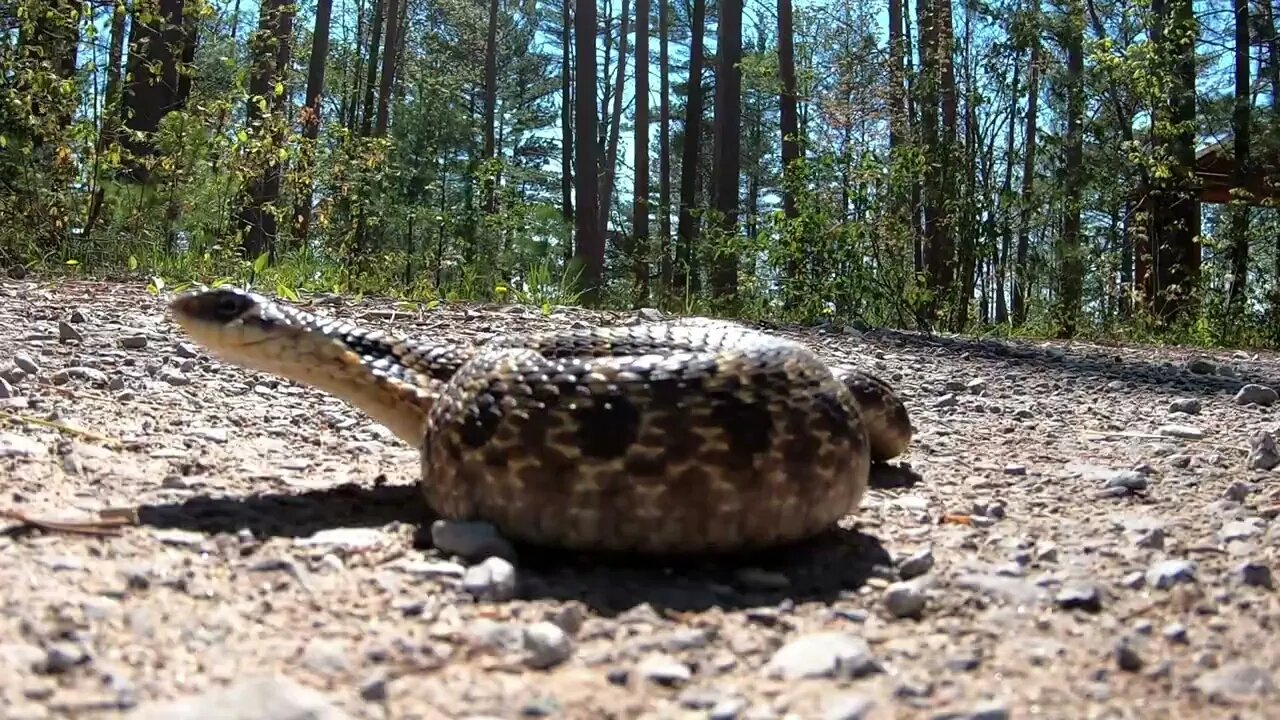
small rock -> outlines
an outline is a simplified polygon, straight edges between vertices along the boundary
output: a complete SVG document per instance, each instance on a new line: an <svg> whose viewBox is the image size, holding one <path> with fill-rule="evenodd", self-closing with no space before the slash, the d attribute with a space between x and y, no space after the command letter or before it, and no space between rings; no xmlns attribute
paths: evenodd
<svg viewBox="0 0 1280 720"><path fill-rule="evenodd" d="M387 678L383 675L379 673L361 682L359 686L359 693L361 698L369 702L381 702L387 700Z"/></svg>
<svg viewBox="0 0 1280 720"><path fill-rule="evenodd" d="M58 332L59 340L64 341L74 341L78 342L83 341L83 334L73 326L65 321L59 319L58 326Z"/></svg>
<svg viewBox="0 0 1280 720"><path fill-rule="evenodd" d="M46 447L41 443L31 438L13 433L0 432L0 457L36 457L47 453Z"/></svg>
<svg viewBox="0 0 1280 720"><path fill-rule="evenodd" d="M178 357L185 358L197 358L199 355L199 351L197 347L191 343L187 342L179 342L175 348L175 353Z"/></svg>
<svg viewBox="0 0 1280 720"><path fill-rule="evenodd" d="M202 428L198 427L189 429L187 434L192 437L196 437L220 444L228 442L229 432L227 428Z"/></svg>
<svg viewBox="0 0 1280 720"><path fill-rule="evenodd" d="M569 637L561 627L551 622L544 621L533 624L524 631L524 643L526 654L524 659L525 665L537 669L546 669L561 664L572 655L572 644Z"/></svg>
<svg viewBox="0 0 1280 720"><path fill-rule="evenodd" d="M216 717L220 720L347 720L349 716L318 692L286 678L269 677L250 679L196 696L167 703L159 703L139 709L131 716L131 720L205 720Z"/></svg>
<svg viewBox="0 0 1280 720"><path fill-rule="evenodd" d="M1150 568L1145 576L1147 584L1158 589L1167 589L1176 584L1195 582L1195 564L1189 561L1177 559L1171 559L1158 562Z"/></svg>
<svg viewBox="0 0 1280 720"><path fill-rule="evenodd" d="M821 717L825 720L863 720L868 717L875 704L871 698L854 692L845 692L826 699L824 703Z"/></svg>
<svg viewBox="0 0 1280 720"><path fill-rule="evenodd" d="M655 322L663 320L663 314L659 309L645 307L637 310L637 314L641 320L648 322Z"/></svg>
<svg viewBox="0 0 1280 720"><path fill-rule="evenodd" d="M1274 404L1280 397L1276 390L1260 384L1246 384L1240 388L1233 398L1234 403L1241 405L1254 404L1265 407Z"/></svg>
<svg viewBox="0 0 1280 720"><path fill-rule="evenodd" d="M76 666L89 661L89 657L82 647L74 643L65 641L51 643L46 649L46 655L41 669L46 673L57 674L65 672Z"/></svg>
<svg viewBox="0 0 1280 720"><path fill-rule="evenodd" d="M33 376L39 374L40 369L36 362L28 355L24 353L16 353L13 358L14 365L25 373Z"/></svg>
<svg viewBox="0 0 1280 720"><path fill-rule="evenodd" d="M965 383L964 388L967 391L973 394L981 394L987 387L987 383L986 379L976 378Z"/></svg>
<svg viewBox="0 0 1280 720"><path fill-rule="evenodd" d="M1123 488L1131 491L1142 490L1148 487L1148 478L1144 475L1134 470L1120 470L1109 474L1106 479L1105 487L1110 488Z"/></svg>
<svg viewBox="0 0 1280 720"><path fill-rule="evenodd" d="M89 321L89 315L84 309L76 308L71 311L68 318L71 323L84 323Z"/></svg>
<svg viewBox="0 0 1280 720"><path fill-rule="evenodd" d="M1145 663L1141 656L1128 640L1123 639L1115 645L1115 657L1117 665L1120 669L1129 672L1137 672L1141 670Z"/></svg>
<svg viewBox="0 0 1280 720"><path fill-rule="evenodd" d="M1219 540L1224 543L1249 539L1261 534L1262 529L1252 522L1244 521L1232 521L1227 523L1219 530L1218 535Z"/></svg>
<svg viewBox="0 0 1280 720"><path fill-rule="evenodd" d="M510 560L515 559L515 550L509 541L501 535L493 524L482 522L464 522L444 520L435 520L431 527L432 544L438 549L471 560L487 557L498 557Z"/></svg>
<svg viewBox="0 0 1280 720"><path fill-rule="evenodd" d="M1005 703L997 701L990 701L980 705L967 714L966 720L1008 720L1011 716L1010 711Z"/></svg>
<svg viewBox="0 0 1280 720"><path fill-rule="evenodd" d="M511 600L515 595L517 579L515 567L508 560L498 557L491 557L467 569L462 581L463 588L479 599L497 601Z"/></svg>
<svg viewBox="0 0 1280 720"><path fill-rule="evenodd" d="M904 580L909 580L928 573L934 566L935 559L931 548L925 548L920 550L903 560L899 565L899 576Z"/></svg>
<svg viewBox="0 0 1280 720"><path fill-rule="evenodd" d="M958 405L958 400L954 394L948 393L936 399L933 403L933 407L939 409L953 407Z"/></svg>
<svg viewBox="0 0 1280 720"><path fill-rule="evenodd" d="M1160 426L1157 430L1158 434L1173 437L1177 437L1187 439L1201 439L1205 437L1205 432L1201 429L1193 426L1185 425L1171 425Z"/></svg>
<svg viewBox="0 0 1280 720"><path fill-rule="evenodd" d="M171 367L165 367L158 372L157 378L166 383L174 387L189 385L191 381L189 377L179 370Z"/></svg>
<svg viewBox="0 0 1280 720"><path fill-rule="evenodd" d="M1102 605L1102 592L1098 585L1091 582L1076 582L1065 585L1055 596L1055 601L1060 608L1067 609L1081 609L1091 612L1098 612Z"/></svg>
<svg viewBox="0 0 1280 720"><path fill-rule="evenodd" d="M120 337L118 341L121 347L128 349L141 349L146 347L148 342L146 335L139 333L134 333Z"/></svg>
<svg viewBox="0 0 1280 720"><path fill-rule="evenodd" d="M303 546L336 546L349 550L365 550L374 548L389 542L388 536L380 530L372 528L331 528L319 531L308 537L297 540L296 544Z"/></svg>
<svg viewBox="0 0 1280 720"><path fill-rule="evenodd" d="M667 687L681 686L691 680L692 674L689 666L675 658L668 655L657 653L651 653L640 660L636 667L636 671L641 677L650 682Z"/></svg>
<svg viewBox="0 0 1280 720"><path fill-rule="evenodd" d="M776 651L764 668L767 675L786 680L822 677L860 677L881 671L880 665L873 656L866 640L851 634L837 631L824 631L801 636L789 642Z"/></svg>
<svg viewBox="0 0 1280 720"><path fill-rule="evenodd" d="M1011 476L1025 476L1027 473L1026 465L1011 463L1005 466L1004 473Z"/></svg>
<svg viewBox="0 0 1280 720"><path fill-rule="evenodd" d="M59 386L73 380L84 380L96 385L106 385L108 381L107 375L101 371L93 368L83 367L76 366L63 369L51 374L50 381Z"/></svg>
<svg viewBox="0 0 1280 720"><path fill-rule="evenodd" d="M1168 409L1169 413L1199 414L1202 409L1202 404L1198 399L1192 398L1179 398L1170 402Z"/></svg>
<svg viewBox="0 0 1280 720"><path fill-rule="evenodd" d="M748 702L745 698L738 696L725 698L720 700L708 710L708 720L737 720L748 707Z"/></svg>
<svg viewBox="0 0 1280 720"><path fill-rule="evenodd" d="M1239 661L1224 666L1197 678L1194 684L1196 690L1214 702L1227 703L1246 700L1252 696L1267 696L1276 693L1276 684L1270 669Z"/></svg>
<svg viewBox="0 0 1280 720"><path fill-rule="evenodd" d="M1251 484L1240 481L1234 481L1223 493L1223 498L1236 502L1242 502L1255 490Z"/></svg>
<svg viewBox="0 0 1280 720"><path fill-rule="evenodd" d="M914 583L906 582L897 582L890 585L884 592L884 603L890 614L895 617L899 618L920 617L926 605L927 601L925 592Z"/></svg>
<svg viewBox="0 0 1280 720"><path fill-rule="evenodd" d="M1217 373L1217 365L1208 359L1200 358L1188 360L1185 366L1188 371L1194 374L1211 375Z"/></svg>
<svg viewBox="0 0 1280 720"><path fill-rule="evenodd" d="M1247 466L1251 469L1270 470L1280 466L1280 449L1278 449L1275 436L1267 431L1259 431L1251 436L1249 441L1250 449L1247 458Z"/></svg>
<svg viewBox="0 0 1280 720"><path fill-rule="evenodd" d="M1188 636L1188 630L1187 626L1181 623L1171 623L1163 628L1162 633L1163 637L1171 642L1186 643Z"/></svg>
<svg viewBox="0 0 1280 720"><path fill-rule="evenodd" d="M1236 567L1235 573L1240 582L1245 585L1270 589L1274 588L1273 576L1270 569L1266 564L1256 561L1246 561Z"/></svg>
<svg viewBox="0 0 1280 720"><path fill-rule="evenodd" d="M305 645L301 657L302 664L309 669L320 674L333 676L345 672L349 667L349 650L342 641L314 638Z"/></svg>

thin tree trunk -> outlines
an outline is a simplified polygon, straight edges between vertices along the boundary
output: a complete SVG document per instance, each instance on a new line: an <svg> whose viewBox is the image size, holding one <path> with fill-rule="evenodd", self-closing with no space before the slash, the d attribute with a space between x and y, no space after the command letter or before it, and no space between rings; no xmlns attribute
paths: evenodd
<svg viewBox="0 0 1280 720"><path fill-rule="evenodd" d="M661 294L664 300L671 295L673 266L671 254L671 178L670 113L669 7L671 0L659 0L660 104L659 155L660 171L659 185L660 231Z"/></svg>
<svg viewBox="0 0 1280 720"><path fill-rule="evenodd" d="M300 113L304 139L300 145L299 161L301 182L294 214L296 219L296 242L304 247L308 241L311 218L314 182L313 178L315 147L321 120L322 98L329 47L330 24L332 0L318 0L314 27L305 103Z"/></svg>
<svg viewBox="0 0 1280 720"><path fill-rule="evenodd" d="M1027 318L1029 270L1028 264L1029 244L1034 187L1034 179L1041 52L1041 44L1039 36L1039 0L1029 0L1033 29L1029 60L1027 94L1028 101L1025 124L1023 168L1020 195L1020 217L1017 239L1012 298L1013 323L1017 326L1023 325Z"/></svg>
<svg viewBox="0 0 1280 720"><path fill-rule="evenodd" d="M397 59L400 41L399 34L399 13L398 0L384 0L386 7L386 32L383 50L382 67L379 86L376 116L373 133L375 137L384 137L388 129L390 104L393 93Z"/></svg>
<svg viewBox="0 0 1280 720"><path fill-rule="evenodd" d="M499 4L498 0L490 0L489 7L485 54L484 127L484 137L483 156L486 161L496 160L496 144L495 140L496 126L497 82L497 33ZM496 191L497 177L486 180L485 201L485 211L490 214L496 212Z"/></svg>
<svg viewBox="0 0 1280 720"><path fill-rule="evenodd" d="M607 146L599 195L600 201L600 215L599 220L602 235L606 232L611 211L616 178L625 73L628 50L628 36L630 24L630 11L629 0L622 0L617 70L612 100L613 106L609 126Z"/></svg>
<svg viewBox="0 0 1280 720"><path fill-rule="evenodd" d="M634 176L632 245L633 249L632 256L636 287L636 302L643 305L649 295L649 266L647 260L649 249L649 64L649 21L650 11L649 0L637 0L636 6L635 55L636 59L635 82L636 103L634 137Z"/></svg>
<svg viewBox="0 0 1280 720"><path fill-rule="evenodd" d="M692 291L697 291L698 280L693 264L693 250L698 234L697 219L693 213L697 199L698 167L700 138L702 122L702 73L706 7L706 0L694 0L692 13L688 87L682 157L677 254L674 281L679 291L683 292L687 284Z"/></svg>
<svg viewBox="0 0 1280 720"><path fill-rule="evenodd" d="M597 26L597 14L594 2L578 3L575 16L575 48L577 69L575 95L575 133L578 140L575 164L577 204L575 220L576 232L575 241L577 256L582 265L583 301L589 305L594 305L602 298L604 261L604 236L598 220L598 169L596 157L597 144L590 140L596 136L596 58L595 45Z"/></svg>
<svg viewBox="0 0 1280 720"><path fill-rule="evenodd" d="M572 42L572 33L571 0L563 0L562 5L561 62L561 122L562 127L561 170L562 217L566 224L574 221L573 195L573 133L572 60L571 54ZM565 259L571 259L573 255L572 231L566 234Z"/></svg>
<svg viewBox="0 0 1280 720"><path fill-rule="evenodd" d="M712 190L713 206L720 216L720 225L725 241L736 239L741 165L741 108L742 0L720 0L717 43L717 72L713 151L715 166ZM738 274L738 255L731 247L719 249L713 262L712 293L714 297L732 302L737 294Z"/></svg>
<svg viewBox="0 0 1280 720"><path fill-rule="evenodd" d="M1251 105L1249 0L1233 0L1235 41L1235 92L1232 122L1234 149L1233 153L1236 164L1236 184L1244 191L1250 178L1252 166L1250 152L1251 130ZM1242 310L1247 291L1247 272L1249 253L1248 241L1250 208L1248 202L1252 197L1245 197L1230 206L1230 249L1231 273L1227 301L1227 315L1234 320L1236 313Z"/></svg>
<svg viewBox="0 0 1280 720"><path fill-rule="evenodd" d="M795 219L799 214L789 182L794 171L792 165L800 156L798 132L797 87L794 48L793 12L791 0L778 0L778 53L781 84L780 104L781 144L781 154L784 182L783 200L785 217ZM794 280L795 266L789 273Z"/></svg>
<svg viewBox="0 0 1280 720"><path fill-rule="evenodd" d="M1083 178L1083 154L1084 74L1083 44L1084 14L1082 0L1070 0L1067 22L1067 73L1066 80L1067 100L1066 117L1067 123L1064 152L1065 214L1062 227L1059 305L1059 333L1061 337L1072 337L1076 333L1083 283L1083 260L1081 254L1081 225Z"/></svg>
<svg viewBox="0 0 1280 720"><path fill-rule="evenodd" d="M385 7L387 0L374 0L373 11L373 23L370 30L365 84L360 135L368 137L372 131L374 111L375 91L378 75L378 68L379 48L386 9Z"/></svg>

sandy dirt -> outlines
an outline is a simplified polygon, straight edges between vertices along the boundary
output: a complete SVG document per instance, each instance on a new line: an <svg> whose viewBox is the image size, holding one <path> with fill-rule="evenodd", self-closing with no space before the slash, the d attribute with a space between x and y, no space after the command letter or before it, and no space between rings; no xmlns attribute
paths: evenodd
<svg viewBox="0 0 1280 720"><path fill-rule="evenodd" d="M1280 388L1280 355L997 341L844 328L774 328L835 360L867 367L900 389L918 430L909 453L893 468L877 471L867 501L841 527L811 542L745 558L659 562L516 548L510 562L436 548L429 514L414 488L417 454L358 412L326 394L218 362L190 344L141 285L7 281L0 285L0 486L0 691L0 718L817 718L1275 718L1280 674L1280 604L1271 574L1280 559L1280 473L1270 440L1280 429L1280 402L1256 387L1236 397L1250 383ZM466 340L533 327L634 321L637 315L487 305L413 309L390 302L320 298L315 310L410 334ZM106 536L32 526L37 521L125 519Z"/></svg>

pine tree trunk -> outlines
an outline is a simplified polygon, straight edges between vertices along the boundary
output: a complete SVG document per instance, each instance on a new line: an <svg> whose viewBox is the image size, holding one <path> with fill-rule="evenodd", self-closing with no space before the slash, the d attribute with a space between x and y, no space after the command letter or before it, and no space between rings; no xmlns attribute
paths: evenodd
<svg viewBox="0 0 1280 720"><path fill-rule="evenodd" d="M576 61L575 114L575 133L577 140L575 164L577 205L575 220L576 233L575 238L576 256L582 267L581 283L583 301L589 305L597 304L601 298L604 266L604 238L598 219L598 185L597 144L591 141L596 135L596 49L597 15L594 1L577 5L574 24Z"/></svg>
<svg viewBox="0 0 1280 720"><path fill-rule="evenodd" d="M713 206L720 216L720 227L726 240L736 238L741 166L741 106L742 0L720 0L717 41L717 73L713 149L714 167L712 193ZM721 248L714 259L711 282L712 295L719 300L734 302L737 293L738 275L738 255L729 248Z"/></svg>
<svg viewBox="0 0 1280 720"><path fill-rule="evenodd" d="M639 306L648 300L649 293L649 266L647 259L649 252L649 123L649 21L650 11L649 0L636 0L635 53L636 60L635 83L634 173L632 240L632 259L636 290L636 301Z"/></svg>

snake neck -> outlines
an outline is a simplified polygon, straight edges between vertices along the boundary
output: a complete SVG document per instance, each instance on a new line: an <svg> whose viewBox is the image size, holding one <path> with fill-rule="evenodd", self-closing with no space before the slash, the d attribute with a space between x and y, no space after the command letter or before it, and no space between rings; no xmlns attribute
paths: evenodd
<svg viewBox="0 0 1280 720"><path fill-rule="evenodd" d="M356 407L414 448L421 448L427 417L444 382L469 355L463 347L442 343L414 341L363 328L346 321L322 317L254 297L255 307L248 313L232 321L212 321L200 302L213 302L198 296L179 305L176 317L190 335L222 359L249 369L270 373L324 391Z"/></svg>

